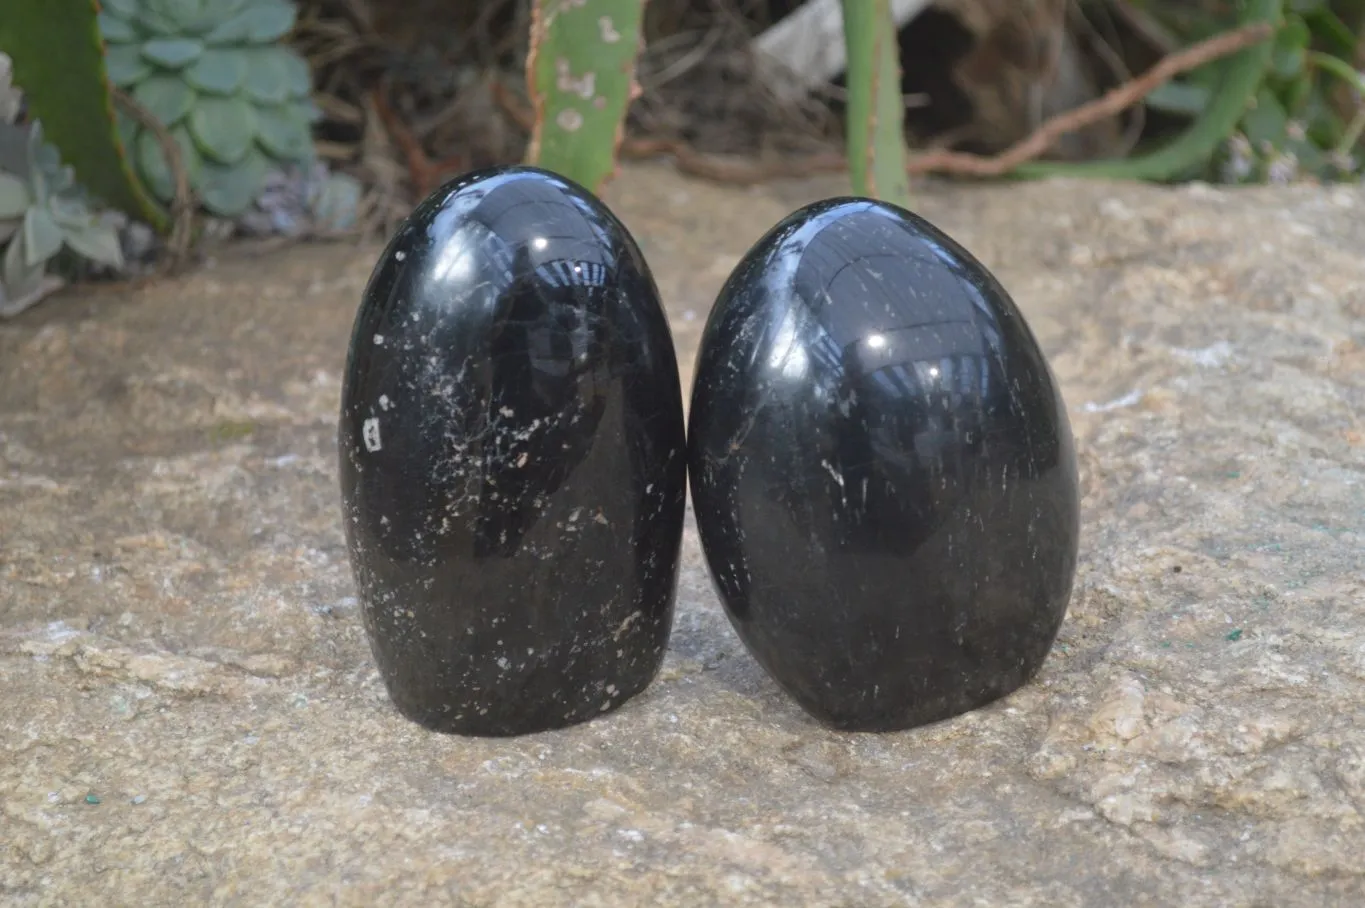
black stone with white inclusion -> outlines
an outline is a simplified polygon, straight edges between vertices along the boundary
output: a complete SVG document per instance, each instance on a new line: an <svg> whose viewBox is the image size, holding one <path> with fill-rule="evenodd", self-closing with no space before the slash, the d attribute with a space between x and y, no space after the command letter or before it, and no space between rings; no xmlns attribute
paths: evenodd
<svg viewBox="0 0 1365 908"><path fill-rule="evenodd" d="M983 705L1018 688L1040 669L1063 620L1073 581L1079 533L1077 466L1065 407L1044 355L1006 290L969 252L925 220L894 206L863 199L834 199L810 205L783 220L748 252L723 288L702 337L689 420L690 478L701 541L720 596L737 632L760 663L806 710L827 725L846 730L889 731L929 723Z"/></svg>
<svg viewBox="0 0 1365 908"><path fill-rule="evenodd" d="M470 735L515 735L566 726L614 709L646 687L658 671L671 628L685 501L685 445L681 388L669 328L649 269L626 228L586 189L536 167L509 167L474 172L448 184L421 203L389 243L368 284L356 319L345 375L339 431L340 469L346 535L367 634L390 696L402 713L431 729Z"/></svg>

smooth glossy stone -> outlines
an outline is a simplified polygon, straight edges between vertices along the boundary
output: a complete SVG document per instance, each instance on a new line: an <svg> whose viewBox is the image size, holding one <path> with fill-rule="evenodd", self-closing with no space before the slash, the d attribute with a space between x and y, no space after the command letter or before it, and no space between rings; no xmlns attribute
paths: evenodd
<svg viewBox="0 0 1365 908"><path fill-rule="evenodd" d="M681 386L670 332L650 270L626 228L587 190L544 170L513 167L474 172L448 184L425 200L396 232L371 276L356 318L345 375L339 429L340 473L346 535L366 632L391 699L405 715L431 729L470 735L512 735L563 727L615 709L648 686L660 666L671 627L685 504L685 444Z"/></svg>
<svg viewBox="0 0 1365 908"><path fill-rule="evenodd" d="M721 292L700 344L689 418L689 474L701 542L724 608L748 649L783 688L824 725L846 730L887 731L917 726L968 711L1014 691L1039 670L1062 623L1072 587L1078 544L1078 479L1071 431L1057 384L1033 335L1003 287L970 253L920 217L890 205L847 197L813 204L784 219L746 254Z"/></svg>

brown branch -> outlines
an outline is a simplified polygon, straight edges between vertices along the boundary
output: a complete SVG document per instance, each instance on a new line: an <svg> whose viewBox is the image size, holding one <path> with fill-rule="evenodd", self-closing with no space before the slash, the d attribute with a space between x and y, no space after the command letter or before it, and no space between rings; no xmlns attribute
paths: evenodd
<svg viewBox="0 0 1365 908"><path fill-rule="evenodd" d="M996 156L982 156L946 151L922 155L912 159L908 169L913 175L938 171L973 176L999 176L1043 154L1062 136L1117 114L1138 102L1177 75L1265 40L1274 33L1268 23L1258 23L1221 34L1165 57L1139 77L1114 88L1098 99L1049 119L1028 137Z"/></svg>
<svg viewBox="0 0 1365 908"><path fill-rule="evenodd" d="M174 189L171 209L172 229L167 242L168 255L164 265L166 272L173 272L181 263L188 252L193 236L194 198L179 144L155 115L123 90L111 86L114 100L139 124L153 133L165 154L174 182Z"/></svg>

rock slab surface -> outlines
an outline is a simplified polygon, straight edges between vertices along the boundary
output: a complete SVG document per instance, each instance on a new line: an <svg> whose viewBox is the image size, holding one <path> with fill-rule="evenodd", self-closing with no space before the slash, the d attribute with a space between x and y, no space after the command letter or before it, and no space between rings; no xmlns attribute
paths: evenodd
<svg viewBox="0 0 1365 908"><path fill-rule="evenodd" d="M1002 905L1359 906L1365 897L1365 194L1350 189L1166 189L1079 183L966 189L919 186L916 207L989 265L1025 312L1060 381L1076 437L1083 497L1077 586L1056 648L1035 680L999 703L948 721L895 735L833 734L808 719L745 654L712 593L689 517L673 638L659 679L619 711L572 729L515 739L465 739L433 734L400 717L386 697L364 638L341 533L334 433L348 330L377 249L312 246L264 257L239 255L135 293L70 292L0 327L0 896L5 905L117 904L562 905ZM700 185L653 167L628 169L606 196L642 244L671 313L687 390L696 340L716 290L751 242L799 204L845 191L839 180L746 191Z"/></svg>

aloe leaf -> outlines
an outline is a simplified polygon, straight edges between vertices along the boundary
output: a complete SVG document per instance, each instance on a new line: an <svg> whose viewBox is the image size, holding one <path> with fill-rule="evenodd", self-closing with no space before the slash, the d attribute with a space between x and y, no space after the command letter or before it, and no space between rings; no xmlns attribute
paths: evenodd
<svg viewBox="0 0 1365 908"><path fill-rule="evenodd" d="M536 116L526 161L568 177L596 193L614 173L627 108L638 87L634 78L636 60L641 44L641 25L644 0L582 0L573 4L550 0L534 0L527 72L530 93Z"/></svg>
<svg viewBox="0 0 1365 908"><path fill-rule="evenodd" d="M92 220L84 225L66 230L65 241L70 248L86 259L115 268L123 268L124 259L117 231L111 226Z"/></svg>
<svg viewBox="0 0 1365 908"><path fill-rule="evenodd" d="M21 233L24 241L24 263L29 268L36 268L60 251L63 236L61 228L44 207L34 206L26 212Z"/></svg>
<svg viewBox="0 0 1365 908"><path fill-rule="evenodd" d="M181 69L197 59L204 50L204 46L199 40L184 38L163 38L147 41L141 45L142 53L145 58L165 68L172 69Z"/></svg>
<svg viewBox="0 0 1365 908"><path fill-rule="evenodd" d="M157 74L149 77L138 85L133 93L134 98L140 103L163 124L169 127L179 122L193 108L196 96L194 91L184 80L172 75Z"/></svg>
<svg viewBox="0 0 1365 908"><path fill-rule="evenodd" d="M33 199L26 184L22 179L7 173L0 173L0 219L20 218L33 203Z"/></svg>
<svg viewBox="0 0 1365 908"><path fill-rule="evenodd" d="M909 204L903 120L904 112L896 26L887 0L843 0L844 33L847 50L847 138L850 175L854 190L859 195L880 199L905 207Z"/></svg>
<svg viewBox="0 0 1365 908"><path fill-rule="evenodd" d="M244 212L260 194L268 171L268 162L260 152L251 151L235 165L223 165L208 161L204 162L197 190L205 208L221 217L234 217Z"/></svg>
<svg viewBox="0 0 1365 908"><path fill-rule="evenodd" d="M0 0L0 48L12 58L14 82L23 86L31 117L42 120L48 137L74 169L81 184L94 197L165 232L170 227L167 215L139 182L116 130L114 103L105 66L104 45L97 22L98 4L93 0ZM110 52L133 49L122 45L112 45Z"/></svg>
<svg viewBox="0 0 1365 908"><path fill-rule="evenodd" d="M308 157L311 151L311 132L308 121L284 106L261 106L256 108L257 138L262 147L275 157L287 160L296 160Z"/></svg>
<svg viewBox="0 0 1365 908"><path fill-rule="evenodd" d="M222 95L230 95L238 91L241 87L246 75L246 61L240 52L210 47L193 63L184 71L185 81L196 88L207 93Z"/></svg>
<svg viewBox="0 0 1365 908"><path fill-rule="evenodd" d="M253 106L242 97L222 98L203 96L191 113L188 121L191 133L196 144L206 157L224 164L232 164L242 159L250 148L256 136L257 120Z"/></svg>

